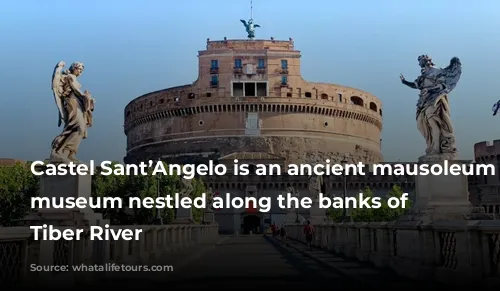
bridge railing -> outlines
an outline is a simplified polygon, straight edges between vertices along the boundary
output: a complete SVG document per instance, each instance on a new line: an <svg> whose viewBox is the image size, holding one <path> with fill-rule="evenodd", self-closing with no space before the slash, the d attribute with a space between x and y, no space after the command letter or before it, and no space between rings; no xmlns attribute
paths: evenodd
<svg viewBox="0 0 500 291"><path fill-rule="evenodd" d="M46 279L50 280L56 277L72 278L72 271L64 272L58 269L39 271L35 271L35 268L58 266L91 265L98 264L103 265L108 263L125 264L140 264L145 265L162 256L193 246L215 244L218 239L218 224L212 225L187 225L113 226L109 228L143 229L139 240L124 240L112 241L90 240L89 233L84 231L81 240L60 240L54 241L33 239L34 231L26 227L0 227L0 283L30 282L34 279ZM67 227L63 229L72 229Z"/></svg>
<svg viewBox="0 0 500 291"><path fill-rule="evenodd" d="M315 225L315 232L312 244L317 247L332 251L349 258L355 258L364 262L370 262L379 267L387 267L392 269L400 275L417 279L431 279L442 283L465 284L484 284L489 285L500 283L500 223L495 221L444 221L431 223L413 222L404 223L388 222L366 223L334 223ZM286 234L291 238L305 243L305 236L303 232L304 225L288 225Z"/></svg>

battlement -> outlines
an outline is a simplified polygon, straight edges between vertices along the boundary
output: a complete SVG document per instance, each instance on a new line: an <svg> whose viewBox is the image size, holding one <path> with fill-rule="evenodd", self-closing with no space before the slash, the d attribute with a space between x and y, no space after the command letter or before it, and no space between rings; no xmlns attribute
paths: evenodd
<svg viewBox="0 0 500 291"><path fill-rule="evenodd" d="M270 39L270 40L241 39L229 40L222 40L210 41L210 39L207 39L207 44L206 51L229 50L263 50L286 51L294 51L294 42L291 37L288 41Z"/></svg>
<svg viewBox="0 0 500 291"><path fill-rule="evenodd" d="M500 155L500 140L494 140L493 142L485 141L474 144L474 154L476 161L480 160L484 158L497 157L495 156Z"/></svg>

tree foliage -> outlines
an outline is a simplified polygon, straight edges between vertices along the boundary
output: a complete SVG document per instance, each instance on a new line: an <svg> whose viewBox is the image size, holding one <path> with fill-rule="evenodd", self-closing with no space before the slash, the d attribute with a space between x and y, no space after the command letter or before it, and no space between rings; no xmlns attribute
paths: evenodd
<svg viewBox="0 0 500 291"><path fill-rule="evenodd" d="M203 182L199 179L194 179L193 182L193 192L191 195L192 198L199 197L204 193L206 193L207 190ZM194 206L192 210L193 212L193 219L198 222L199 222L203 221L204 211L204 209L194 208ZM208 202L207 200L207 207L209 207ZM208 200L209 196L205 198Z"/></svg>
<svg viewBox="0 0 500 291"><path fill-rule="evenodd" d="M129 177L122 175L112 175L106 176L97 174L92 179L92 197L115 197L123 199L125 201L130 185L129 181ZM108 208L104 209L96 209L95 211L103 214L103 217L110 219L111 224L116 224L118 222L125 224L132 224L133 216L128 214L125 208ZM117 163L113 162L111 166Z"/></svg>
<svg viewBox="0 0 500 291"><path fill-rule="evenodd" d="M352 217L353 221L359 222L357 221L366 222L376 221L378 220L381 213L380 209L384 208L384 203L382 203L382 207L377 209L371 208L357 208L351 209L350 214ZM369 187L366 187L363 191L359 191L364 194L362 195L366 198L367 197L374 198L374 195L372 191Z"/></svg>
<svg viewBox="0 0 500 291"><path fill-rule="evenodd" d="M356 208L348 209L348 213L354 222L373 222L392 221L404 214L411 208L412 204L411 200L407 200L404 208L401 206L397 208L390 208L387 201L392 197L396 197L400 200L404 193L404 192L398 185L394 185L387 195L381 199L381 208ZM338 208L332 208L327 210L328 217L332 220L338 222L342 216L342 209ZM361 191L364 197L374 197L373 191L368 187Z"/></svg>
<svg viewBox="0 0 500 291"><path fill-rule="evenodd" d="M408 199L404 208L402 206L397 208L391 208L387 207L389 210L387 214L386 215L387 221L391 221L396 219L402 215L406 214L413 205L413 203L408 197ZM395 197L401 200L402 196L406 193L397 185L394 185L387 195L387 199L386 200L391 197Z"/></svg>
<svg viewBox="0 0 500 291"><path fill-rule="evenodd" d="M181 180L179 176L175 175L168 176L159 174L157 175L152 175L152 168L147 175L129 176L105 175L96 175L93 180L93 191L92 195L98 197L118 197L124 200L124 207L121 209L96 209L96 212L101 212L105 218L110 219L113 224L150 224L157 217L157 207L149 208L139 207L127 208L129 197L138 197L142 199L149 197L154 199L159 195L163 197L170 195L174 195L181 191ZM206 191L203 183L200 179L194 178L192 182L193 189L192 198L198 197ZM173 221L175 217L175 209L163 208L158 210L164 223L169 223ZM199 209L192 207L193 220L200 222L203 216L203 209Z"/></svg>
<svg viewBox="0 0 500 291"><path fill-rule="evenodd" d="M13 165L4 165L0 166L0 225L5 226L11 226L18 220L24 217L28 213L30 206L30 198L39 195L39 177L32 174L30 168L30 163L23 163L19 162Z"/></svg>
<svg viewBox="0 0 500 291"><path fill-rule="evenodd" d="M156 208L138 208L128 209L128 197L156 198L158 191L162 196L173 195L181 190L180 176L151 175L152 169L149 175L128 176L120 175L103 175L97 174L92 177L92 197L117 197L123 200L123 208L116 208L94 209L95 212L100 213L114 225L151 224L156 216ZM32 174L29 163L18 163L11 165L0 165L0 226L12 226L30 211L31 198L40 195L40 177ZM192 198L201 196L206 190L203 182L195 177L192 181L193 189ZM163 208L160 213L164 223L171 223L175 217L175 209ZM192 208L194 221L201 221L203 217L203 209Z"/></svg>
<svg viewBox="0 0 500 291"><path fill-rule="evenodd" d="M341 220L343 210L341 208L337 208L331 207L329 208L328 208L326 212L326 216L331 220L335 222L340 222Z"/></svg>

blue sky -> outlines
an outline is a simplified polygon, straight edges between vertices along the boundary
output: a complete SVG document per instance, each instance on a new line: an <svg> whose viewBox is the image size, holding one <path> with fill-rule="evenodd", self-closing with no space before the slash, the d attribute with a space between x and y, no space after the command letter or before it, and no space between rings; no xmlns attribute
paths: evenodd
<svg viewBox="0 0 500 291"><path fill-rule="evenodd" d="M245 30L239 19L249 19L249 1L238 0L128 1L57 1L36 1L12 0L3 2L0 9L1 52L0 57L0 156L32 160L48 158L51 140L61 131L57 126L57 112L50 87L51 70L61 59L68 63L81 60L87 67L80 81L97 99L94 126L80 148L79 158L83 160L123 160L126 142L123 130L123 108L131 99L148 92L191 82L197 78L197 52L205 47L206 39L246 38ZM500 97L497 86L500 75L500 1L451 1L447 0L395 1L384 0L319 1L254 0L254 20L262 26L257 31L257 38L295 39L296 48L302 51L302 75L309 81L328 82L360 88L379 97L384 105L383 153L386 161L413 161L424 152L425 144L415 126L415 106L418 93L402 85L398 79L401 72L411 81L420 73L416 59L419 54L429 54L438 66L446 66L453 56L459 56L463 65L462 79L450 97L452 118L455 126L458 148L462 158L472 159L474 142L497 139L500 135L500 128L491 113L491 107Z"/></svg>

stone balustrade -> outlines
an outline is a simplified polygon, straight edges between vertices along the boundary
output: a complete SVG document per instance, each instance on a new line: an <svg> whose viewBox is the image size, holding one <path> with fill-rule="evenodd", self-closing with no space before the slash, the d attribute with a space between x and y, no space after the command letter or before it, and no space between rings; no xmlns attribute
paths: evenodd
<svg viewBox="0 0 500 291"><path fill-rule="evenodd" d="M26 227L0 227L0 283L31 282L38 279L51 280L58 278L76 278L71 272L58 272L58 270L38 272L32 270L32 265L43 266L84 265L105 264L110 263L136 265L146 265L163 256L167 258L171 254L186 248L203 245L215 244L219 237L217 224L203 225L192 224L188 225L111 226L110 228L142 229L140 240L136 241L131 240L107 241L91 241L87 232L83 239L71 241L63 240L52 241L44 240L33 240L34 231ZM102 272L86 272L92 275L103 275ZM77 278L85 278L82 275ZM63 227L67 229L71 227Z"/></svg>
<svg viewBox="0 0 500 291"><path fill-rule="evenodd" d="M397 274L419 280L434 280L442 283L460 285L491 286L500 284L500 221L467 221L445 221L429 223L417 222L340 223L334 223L315 225L315 232L313 242L314 246L335 252L349 258L355 258L361 261L369 262L380 268L387 267L393 269ZM306 243L303 231L304 225L291 224L287 226L287 236L291 239Z"/></svg>

